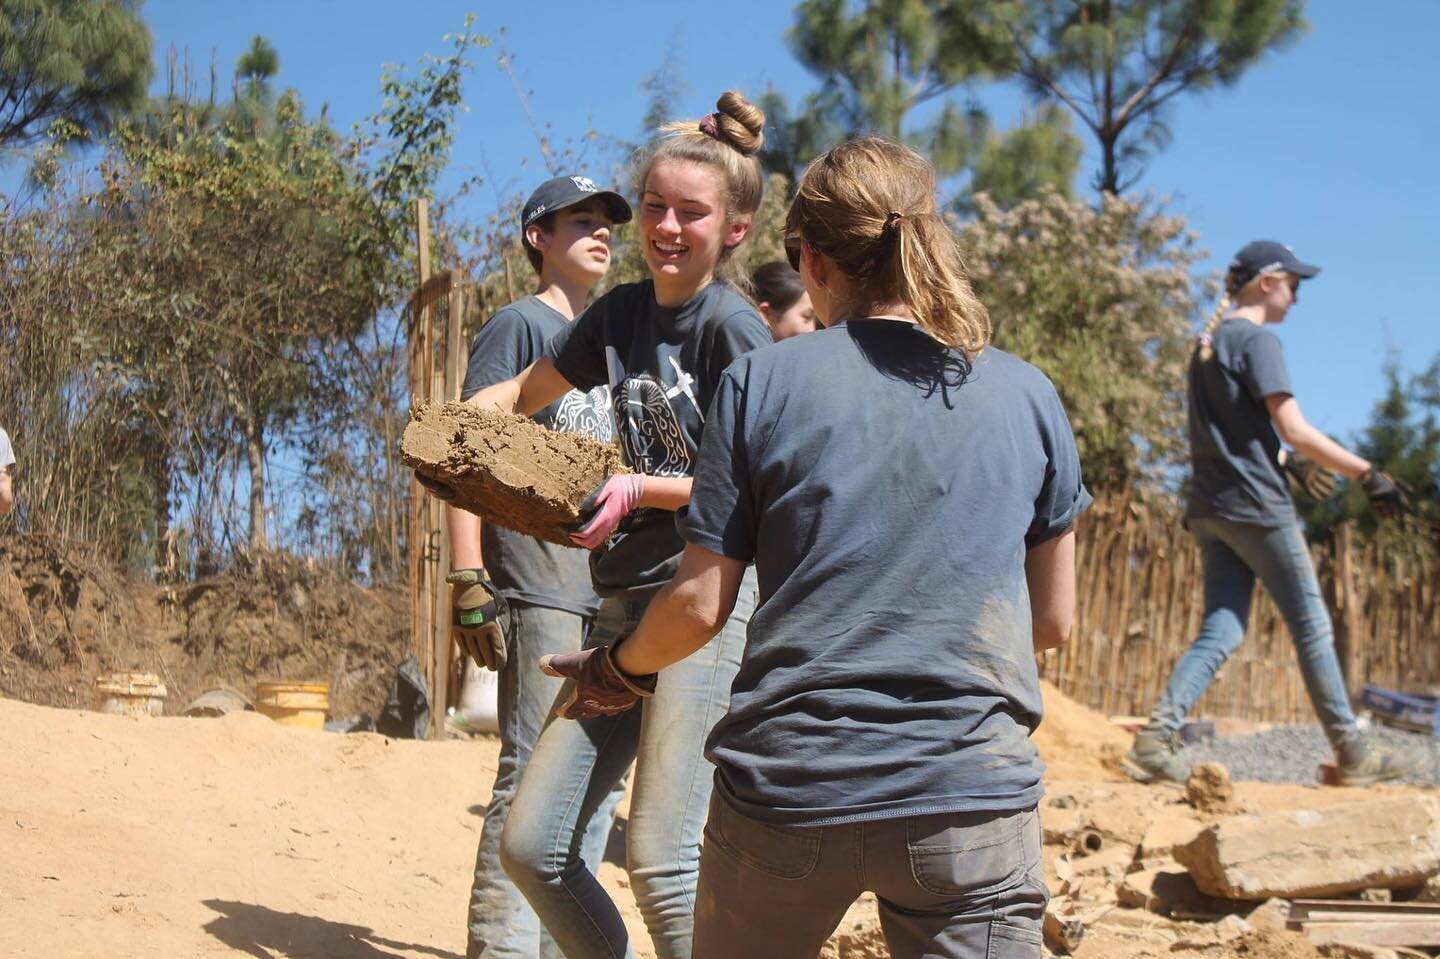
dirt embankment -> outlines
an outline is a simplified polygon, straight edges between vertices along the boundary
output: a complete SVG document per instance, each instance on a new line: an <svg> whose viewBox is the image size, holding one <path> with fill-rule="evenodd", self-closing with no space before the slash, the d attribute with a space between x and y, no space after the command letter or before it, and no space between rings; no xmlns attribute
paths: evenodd
<svg viewBox="0 0 1440 959"><path fill-rule="evenodd" d="M220 575L193 584L159 585L93 561L82 547L59 545L39 537L17 536L0 541L0 696L49 706L91 707L95 677L118 670L156 673L168 688L167 711L176 713L205 688L222 684L252 696L257 678L329 682L332 715L349 716L380 709L395 665L408 653L407 606L403 590L360 587L302 560L282 554L263 554Z"/></svg>

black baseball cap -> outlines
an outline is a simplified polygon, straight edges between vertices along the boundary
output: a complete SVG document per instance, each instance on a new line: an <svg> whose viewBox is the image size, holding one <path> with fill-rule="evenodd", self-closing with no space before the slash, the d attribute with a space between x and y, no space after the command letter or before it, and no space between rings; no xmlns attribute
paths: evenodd
<svg viewBox="0 0 1440 959"><path fill-rule="evenodd" d="M632 211L625 199L617 193L601 189L589 178L582 176L560 176L544 182L534 190L524 205L521 221L522 230L541 217L592 198L600 200L605 206L615 224L627 223L632 219Z"/></svg>
<svg viewBox="0 0 1440 959"><path fill-rule="evenodd" d="M1233 278L1237 289L1263 274L1285 272L1304 279L1313 277L1320 272L1320 267L1301 262L1290 247L1275 241L1253 241L1242 248L1229 263L1229 271Z"/></svg>

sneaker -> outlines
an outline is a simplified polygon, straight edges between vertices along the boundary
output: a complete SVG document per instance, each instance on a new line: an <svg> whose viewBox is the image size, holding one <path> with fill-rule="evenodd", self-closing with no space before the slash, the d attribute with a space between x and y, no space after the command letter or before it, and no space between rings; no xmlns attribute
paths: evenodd
<svg viewBox="0 0 1440 959"><path fill-rule="evenodd" d="M1168 781L1183 784L1187 782L1190 772L1190 763L1182 757L1182 747L1178 733L1153 725L1148 725L1137 734L1131 749L1121 760L1121 769L1138 782L1145 783Z"/></svg>
<svg viewBox="0 0 1440 959"><path fill-rule="evenodd" d="M1422 779L1426 771L1423 759L1408 750L1382 743L1375 739L1357 737L1341 745L1337 752L1338 783L1347 786L1367 786L1380 782L1401 779Z"/></svg>

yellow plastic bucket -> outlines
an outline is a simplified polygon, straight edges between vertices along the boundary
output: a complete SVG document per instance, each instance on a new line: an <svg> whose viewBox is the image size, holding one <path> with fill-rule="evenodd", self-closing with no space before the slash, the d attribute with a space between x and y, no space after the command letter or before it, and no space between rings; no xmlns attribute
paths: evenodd
<svg viewBox="0 0 1440 959"><path fill-rule="evenodd" d="M302 683L271 681L257 682L257 692L254 705L257 711L280 724L318 730L323 729L328 706L328 685L324 683Z"/></svg>
<svg viewBox="0 0 1440 959"><path fill-rule="evenodd" d="M166 688L157 675L148 673L113 673L97 678L95 689L95 710L110 714L143 717L163 715Z"/></svg>

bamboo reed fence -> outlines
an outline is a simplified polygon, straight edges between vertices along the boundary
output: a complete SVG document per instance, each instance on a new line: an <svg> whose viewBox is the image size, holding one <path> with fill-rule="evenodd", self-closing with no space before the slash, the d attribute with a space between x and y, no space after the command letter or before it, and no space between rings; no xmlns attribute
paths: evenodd
<svg viewBox="0 0 1440 959"><path fill-rule="evenodd" d="M1147 716L1177 660L1196 636L1203 610L1203 581L1199 552L1174 511L1125 500L1096 503L1077 530L1078 601L1075 632L1068 644L1042 658L1041 673L1071 697L1109 715ZM1419 537L1402 547L1358 543L1345 527L1329 543L1313 545L1321 587L1335 624L1337 648L1353 696L1366 683L1410 691L1429 691L1440 684L1440 603L1436 603L1440 562L1429 539ZM1267 722L1314 722L1288 629L1268 596L1258 585L1245 640L1194 709L1195 716L1227 716Z"/></svg>

